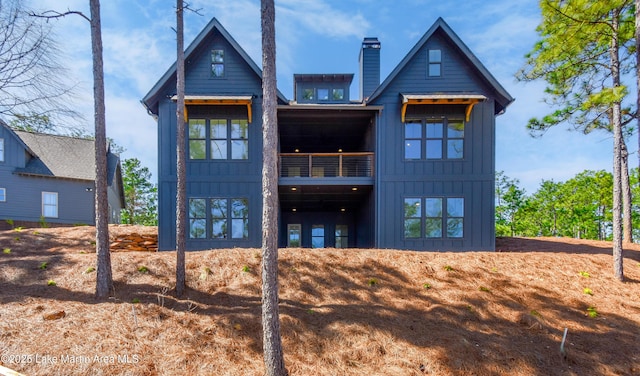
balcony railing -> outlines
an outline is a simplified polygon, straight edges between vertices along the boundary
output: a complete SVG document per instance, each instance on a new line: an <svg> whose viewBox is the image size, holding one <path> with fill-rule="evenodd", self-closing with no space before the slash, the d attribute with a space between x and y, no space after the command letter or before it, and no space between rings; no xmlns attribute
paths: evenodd
<svg viewBox="0 0 640 376"><path fill-rule="evenodd" d="M327 177L373 177L373 161L374 153L368 152L359 152L355 153L280 153L280 177L312 177L316 178Z"/></svg>

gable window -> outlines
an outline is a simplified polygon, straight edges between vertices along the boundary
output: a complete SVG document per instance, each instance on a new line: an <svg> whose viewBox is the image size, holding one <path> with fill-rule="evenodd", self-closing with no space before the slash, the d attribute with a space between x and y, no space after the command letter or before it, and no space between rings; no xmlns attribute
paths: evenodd
<svg viewBox="0 0 640 376"><path fill-rule="evenodd" d="M404 199L404 236L406 239L417 238L462 238L464 233L464 198L458 197L450 197L446 198L438 197L414 197Z"/></svg>
<svg viewBox="0 0 640 376"><path fill-rule="evenodd" d="M189 200L189 236L193 239L203 239L208 237L212 239L248 239L249 235L248 203L248 199L244 198L193 198Z"/></svg>
<svg viewBox="0 0 640 376"><path fill-rule="evenodd" d="M217 50L212 50L211 55L211 71L212 77L224 77L225 72L224 57L224 50L216 49Z"/></svg>
<svg viewBox="0 0 640 376"><path fill-rule="evenodd" d="M189 158L193 160L203 160L207 159L218 160L247 160L249 151L249 122L245 119L189 119Z"/></svg>
<svg viewBox="0 0 640 376"><path fill-rule="evenodd" d="M42 192L42 217L57 218L58 216L58 192Z"/></svg>
<svg viewBox="0 0 640 376"><path fill-rule="evenodd" d="M442 74L442 55L441 50L437 49L429 50L428 51L428 77L440 77Z"/></svg>
<svg viewBox="0 0 640 376"><path fill-rule="evenodd" d="M0 188L0 202L6 202L6 188Z"/></svg>
<svg viewBox="0 0 640 376"><path fill-rule="evenodd" d="M407 120L404 125L404 156L405 160L417 160L462 159L464 155L464 121L459 119L451 119L442 117L441 119Z"/></svg>
<svg viewBox="0 0 640 376"><path fill-rule="evenodd" d="M4 162L4 139L2 138L0 138L0 162Z"/></svg>

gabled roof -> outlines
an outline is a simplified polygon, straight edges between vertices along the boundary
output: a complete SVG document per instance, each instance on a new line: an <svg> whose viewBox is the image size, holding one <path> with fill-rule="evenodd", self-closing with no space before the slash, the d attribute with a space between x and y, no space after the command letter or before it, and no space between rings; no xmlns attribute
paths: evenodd
<svg viewBox="0 0 640 376"><path fill-rule="evenodd" d="M390 84L423 47L426 43L438 30L442 31L462 54L472 65L480 75L496 92L496 104L500 106L500 110L504 110L514 99L495 78L440 16L431 27L404 58L396 67L384 81L371 95L367 100L367 103L373 102L379 95L381 95Z"/></svg>
<svg viewBox="0 0 640 376"><path fill-rule="evenodd" d="M191 56L198 48L201 44L206 42L207 38L215 31L219 32L242 58L258 77L262 82L262 71L258 66L214 16L209 23L198 35L185 51L185 61L189 60ZM160 91L170 80L176 81L177 62L174 62L171 66L153 87L144 97L141 101L148 111L157 115L157 107L159 99ZM283 104L289 102L278 89L278 98Z"/></svg>
<svg viewBox="0 0 640 376"><path fill-rule="evenodd" d="M84 139L55 135L14 130L14 132L28 147L32 156L24 168L17 169L15 173L94 181L95 177L95 140Z"/></svg>

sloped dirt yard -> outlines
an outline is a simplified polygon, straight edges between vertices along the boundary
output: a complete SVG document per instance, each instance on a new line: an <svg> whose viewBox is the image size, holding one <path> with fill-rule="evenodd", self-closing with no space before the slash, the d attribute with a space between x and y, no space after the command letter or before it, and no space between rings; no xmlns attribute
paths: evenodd
<svg viewBox="0 0 640 376"><path fill-rule="evenodd" d="M291 375L640 375L640 245L629 245L625 252L625 283L612 279L611 243L557 238L499 238L496 252L443 253L352 249L281 249L280 254L280 317L286 365ZM187 293L180 300L174 296L175 252L112 252L112 264L115 287L114 296L105 301L94 300L95 278L94 227L0 231L0 365L30 375L263 375L262 357L260 249L229 249L187 253ZM111 237L129 233L154 235L155 227L112 226ZM563 354L560 349L565 327L567 331Z"/></svg>

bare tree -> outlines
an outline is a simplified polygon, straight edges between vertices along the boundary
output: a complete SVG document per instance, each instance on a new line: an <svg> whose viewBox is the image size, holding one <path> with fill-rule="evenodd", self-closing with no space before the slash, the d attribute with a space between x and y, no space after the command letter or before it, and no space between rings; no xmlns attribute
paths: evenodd
<svg viewBox="0 0 640 376"><path fill-rule="evenodd" d="M2 0L0 4L0 114L10 116L19 115L52 118L63 116L69 119L79 118L80 114L69 105L74 86L65 82L66 72L63 66L59 61L60 52L54 39L50 27L44 19L30 16L29 12L23 8L21 0Z"/></svg>
<svg viewBox="0 0 640 376"><path fill-rule="evenodd" d="M277 95L275 57L276 52L275 39L275 11L274 0L261 0L262 48L263 78L262 76L263 96L262 106L263 110L263 162L262 179L263 199L262 222L262 315L263 337L263 350L266 372L267 376L282 376L287 374L284 362L280 329L278 299L278 253L277 234L279 202L278 198L277 167Z"/></svg>
<svg viewBox="0 0 640 376"><path fill-rule="evenodd" d="M177 146L176 150L177 164L176 219L176 292L177 296L181 296L185 288L185 259L186 237L186 167L185 138L185 118L184 114L185 100L184 42L184 24L183 20L184 12L184 5L183 0L177 0L176 6L177 38L177 108L176 112L177 118Z"/></svg>
<svg viewBox="0 0 640 376"><path fill-rule="evenodd" d="M103 50L101 30L100 4L99 0L89 0L90 6L90 17L79 11L68 11L63 13L55 11L47 11L42 14L31 14L37 17L49 19L61 18L73 14L78 15L89 21L91 30L92 55L93 60L94 98L95 148L95 163L96 167L95 190L97 273L96 286L96 297L105 298L113 292L113 284L110 251L109 246L109 230L108 223L109 215L107 189L107 150L105 104L104 71L103 64Z"/></svg>

